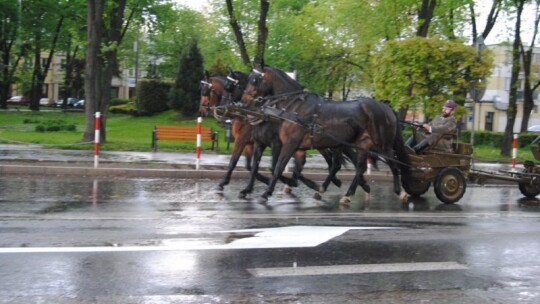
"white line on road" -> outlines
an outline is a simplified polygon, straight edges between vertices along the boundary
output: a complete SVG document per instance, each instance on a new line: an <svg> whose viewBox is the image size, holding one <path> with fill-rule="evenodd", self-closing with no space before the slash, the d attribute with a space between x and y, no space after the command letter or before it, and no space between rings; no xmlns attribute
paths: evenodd
<svg viewBox="0 0 540 304"><path fill-rule="evenodd" d="M469 269L465 265L454 262L423 262L421 263L398 263L376 264L339 265L325 266L286 267L268 268L253 268L248 270L253 276L260 277L300 276L317 275L330 275L353 274L379 273L396 272L430 271L453 270L460 270Z"/></svg>
<svg viewBox="0 0 540 304"><path fill-rule="evenodd" d="M317 246L343 234L350 230L376 230L403 229L399 227L357 227L335 226L292 226L223 231L216 231L212 238L189 238L167 239L161 240L162 246L122 246L122 243L115 246L67 247L8 247L0 248L0 253L63 253L86 252L115 252L138 251L162 251L185 250L215 250L238 249L284 248L308 248Z"/></svg>

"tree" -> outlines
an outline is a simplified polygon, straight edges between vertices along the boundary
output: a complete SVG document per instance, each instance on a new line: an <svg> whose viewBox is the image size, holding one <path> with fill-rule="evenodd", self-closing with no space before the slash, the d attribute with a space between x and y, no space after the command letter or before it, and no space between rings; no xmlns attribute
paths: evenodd
<svg viewBox="0 0 540 304"><path fill-rule="evenodd" d="M0 85L0 108L5 109L7 108L7 100L10 96L12 84L15 82L15 72L21 59L25 54L26 50L26 46L21 46L16 50L16 44L20 41L18 37L20 25L21 8L19 1L1 1L0 4Z"/></svg>
<svg viewBox="0 0 540 304"><path fill-rule="evenodd" d="M457 43L435 39L416 37L400 41L389 41L380 52L374 56L374 64L377 68L374 74L374 94L376 98L388 100L395 109L414 107L415 108L423 108L425 114L429 117L433 117L440 112L441 105L449 98L455 99L459 103L463 104L465 96L456 96L452 93L467 91L477 80L489 75L492 64L491 56L487 52L479 62L475 48Z"/></svg>
<svg viewBox="0 0 540 304"><path fill-rule="evenodd" d="M24 35L24 39L29 42L33 58L32 74L30 84L30 101L29 108L34 111L39 111L39 101L42 96L43 85L48 72L51 65L64 24L65 15L63 10L70 5L69 1L64 3L53 0L23 1L22 11L25 17L22 21ZM48 52L48 56L43 60L41 56L44 51Z"/></svg>
<svg viewBox="0 0 540 304"><path fill-rule="evenodd" d="M501 156L510 156L510 153L512 146L514 127L517 111L517 94L520 84L519 74L521 69L521 55L520 51L521 39L521 19L523 10L526 0L512 0L516 10L516 18L514 30L514 39L512 45L512 65L509 96L509 103L507 111L507 123L505 129L501 151Z"/></svg>
<svg viewBox="0 0 540 304"><path fill-rule="evenodd" d="M130 1L131 6L128 10L129 14L125 18L127 0L115 0L110 2L102 0L87 0L88 10L88 47L86 59L85 90L87 105L85 106L86 120L86 127L83 137L83 141L90 141L94 138L95 123L94 114L98 111L102 114L101 122L100 135L103 142L106 141L107 123L107 116L111 95L110 87L112 82L113 76L119 76L120 65L118 57L119 47L122 43L125 34L131 22L136 15L141 14L144 9L148 7L151 0L144 0Z"/></svg>
<svg viewBox="0 0 540 304"><path fill-rule="evenodd" d="M191 116L198 112L198 100L200 96L200 80L204 77L203 59L197 44L197 40L193 40L190 46L181 53L177 76L175 83L170 93L169 100L169 106L173 109L180 111L184 116Z"/></svg>
<svg viewBox="0 0 540 304"><path fill-rule="evenodd" d="M523 42L520 38L520 48L521 56L523 59L523 77L524 83L523 88L524 92L523 115L521 123L520 132L526 132L531 112L535 106L534 101L534 92L540 85L540 79L534 78L532 74L533 64L533 53L535 46L536 37L537 37L540 20L540 4L536 1L535 18L532 37L528 46L524 46Z"/></svg>

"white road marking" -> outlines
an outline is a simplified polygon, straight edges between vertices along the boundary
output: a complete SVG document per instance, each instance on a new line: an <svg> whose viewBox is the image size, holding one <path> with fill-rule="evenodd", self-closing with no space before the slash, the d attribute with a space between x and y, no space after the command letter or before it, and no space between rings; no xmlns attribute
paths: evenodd
<svg viewBox="0 0 540 304"><path fill-rule="evenodd" d="M248 270L254 277L270 277L293 276L326 275L357 274L376 273L401 272L428 271L455 270L460 270L469 269L465 265L454 262L423 262L419 263L398 263L376 264L339 265L325 266L286 267L268 268L253 268Z"/></svg>
<svg viewBox="0 0 540 304"><path fill-rule="evenodd" d="M238 249L283 248L298 248L315 247L336 237L350 230L376 230L403 229L399 227L352 227L330 226L289 226L283 227L221 231L216 232L214 238L194 238L172 239L161 240L163 245L159 246L107 246L77 247L8 247L0 248L0 253L62 253L85 252L115 252L138 251L163 251L186 250L215 250Z"/></svg>

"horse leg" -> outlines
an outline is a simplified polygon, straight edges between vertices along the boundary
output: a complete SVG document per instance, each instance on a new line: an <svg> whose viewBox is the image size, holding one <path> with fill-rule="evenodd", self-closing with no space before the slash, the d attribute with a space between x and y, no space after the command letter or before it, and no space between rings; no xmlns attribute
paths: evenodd
<svg viewBox="0 0 540 304"><path fill-rule="evenodd" d="M246 162L245 166L248 171L251 172L252 165L253 149L253 143L249 143L245 146L244 150L244 154L246 161ZM267 177L256 171L255 178L258 180L268 185L270 179Z"/></svg>
<svg viewBox="0 0 540 304"><path fill-rule="evenodd" d="M341 198L340 203L349 203L351 197L355 194L357 186L361 186L364 191L368 194L370 193L370 187L367 183L364 177L364 173L367 169L367 151L361 148L357 149L356 161L355 168L356 166L355 176L345 196Z"/></svg>
<svg viewBox="0 0 540 304"><path fill-rule="evenodd" d="M282 174L288 162L294 153L296 149L288 146L283 146L281 150L277 159L273 173L272 178L267 188L260 198L267 200L269 196L271 196L275 188L278 179Z"/></svg>
<svg viewBox="0 0 540 304"><path fill-rule="evenodd" d="M400 195L401 191L400 176L400 172L399 165L396 163L392 161L387 161L387 163L393 175L394 188L394 192L398 195ZM392 155L394 154L390 154L388 155Z"/></svg>
<svg viewBox="0 0 540 304"><path fill-rule="evenodd" d="M316 191L319 191L319 185L315 182L303 176L302 171L304 167L306 160L306 151L302 150L300 150L295 152L293 157L294 157L295 168L293 172L293 177L301 181L308 187Z"/></svg>
<svg viewBox="0 0 540 304"><path fill-rule="evenodd" d="M325 159L329 167L329 174L326 178L322 185L320 192L324 193L327 189L330 183L333 182L337 187L341 187L341 182L336 176L337 172L341 169L343 156L343 151L340 149L326 149L321 151L321 154Z"/></svg>
<svg viewBox="0 0 540 304"><path fill-rule="evenodd" d="M274 171L279 154L282 147L281 141L277 140L272 143L272 160L271 169L273 173ZM293 174L292 178L289 178L285 176L281 173L279 176L279 180L285 184L290 187L296 187L298 186L298 182L297 178L298 177ZM286 166L288 162L284 165Z"/></svg>
<svg viewBox="0 0 540 304"><path fill-rule="evenodd" d="M267 147L255 142L254 147L252 166L250 174L250 177L247 186L240 192L239 196L240 198L244 198L250 193L253 191L255 176L258 171L261 158L262 158L262 154L264 150Z"/></svg>
<svg viewBox="0 0 540 304"><path fill-rule="evenodd" d="M228 169L224 178L218 186L219 190L223 190L225 186L229 184L232 173L235 168L244 148L247 144L249 138L239 137L234 147L234 149L230 159ZM252 157L251 153L246 155L247 163L251 162ZM248 166L251 167L251 164Z"/></svg>

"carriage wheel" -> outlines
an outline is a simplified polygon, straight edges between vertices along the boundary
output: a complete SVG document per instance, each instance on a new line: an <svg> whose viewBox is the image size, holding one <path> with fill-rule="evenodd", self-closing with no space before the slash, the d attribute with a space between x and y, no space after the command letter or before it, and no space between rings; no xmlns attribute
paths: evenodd
<svg viewBox="0 0 540 304"><path fill-rule="evenodd" d="M528 198L533 198L540 194L540 184L536 177L527 182L522 182L518 183L518 186L521 193Z"/></svg>
<svg viewBox="0 0 540 304"><path fill-rule="evenodd" d="M402 185L404 189L409 195L414 196L420 196L427 192L430 188L431 182L420 179L413 178L409 176L402 176L401 179Z"/></svg>
<svg viewBox="0 0 540 304"><path fill-rule="evenodd" d="M465 192L466 188L466 181L464 176L462 172L458 168L452 167L448 167L441 170L438 174L435 180L434 185L434 190L436 195L438 199L445 203L450 204L460 200L463 196Z"/></svg>

